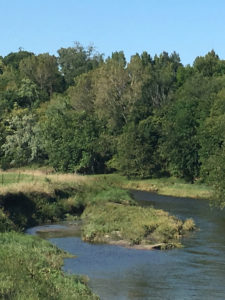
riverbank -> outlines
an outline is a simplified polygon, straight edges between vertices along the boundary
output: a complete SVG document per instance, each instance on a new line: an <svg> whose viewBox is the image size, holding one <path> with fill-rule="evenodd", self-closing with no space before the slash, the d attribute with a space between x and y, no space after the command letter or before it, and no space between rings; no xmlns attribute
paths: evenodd
<svg viewBox="0 0 225 300"><path fill-rule="evenodd" d="M82 230L82 237L85 241L92 242L101 242L116 243L121 239L130 246L143 245L147 245L162 244L164 248L176 247L180 245L180 239L187 231L195 229L192 221L183 222L165 212L147 208L139 207L137 203L133 200L129 192L117 186L118 184L113 176L84 176L65 174L45 174L37 172L24 171L18 174L10 172L3 173L5 185L0 187L0 205L3 209L2 214L2 221L4 213L4 223L7 228L22 230L35 225L80 217L83 221ZM12 183L12 176L18 181L19 177L23 179L18 182Z"/></svg>
<svg viewBox="0 0 225 300"><path fill-rule="evenodd" d="M192 220L182 221L161 210L141 207L133 200L129 192L121 188L126 186L118 184L118 180L110 176L83 176L67 174L52 174L48 172L28 170L15 170L11 172L4 172L0 174L0 226L1 235L0 240L1 245L0 250L3 259L9 249L5 252L5 244L8 239L11 248L24 249L24 245L30 245L27 249L29 253L22 261L22 265L30 264L25 260L30 260L31 264L27 273L23 269L19 270L21 259L20 254L10 255L8 264L12 266L11 269L3 268L0 276L6 278L3 282L0 290L3 298L10 293L21 293L20 298L25 299L30 290L26 288L27 277L31 282L42 272L51 286L57 286L52 289L57 291L58 279L54 282L54 276L48 278L39 266L39 255L48 248L47 244L38 244L34 237L31 241L28 237L21 235L17 236L13 231L24 231L27 227L64 220L82 219L81 231L83 240L90 242L102 242L112 244L117 244L138 249L152 249L155 244L158 248L163 249L180 246L180 239L187 232L194 229L194 224ZM14 282L12 271L13 265L18 266L19 277L17 289L11 288L10 281ZM96 299L89 291L83 281L76 278L77 286L92 299ZM49 274L58 274L56 278L62 276L55 271L60 269L61 262L55 268L49 263ZM55 256L59 255L58 259L62 262L62 257L65 253L56 252ZM48 287L43 284L43 293L49 292ZM31 261L29 255L35 255L36 261ZM80 295L76 288L73 291L74 295ZM74 299L72 298L57 298L53 299ZM39 299L46 299L40 295ZM42 259L48 260L48 256Z"/></svg>
<svg viewBox="0 0 225 300"><path fill-rule="evenodd" d="M1 263L0 274L0 299L84 299L95 300L99 298L93 294L87 285L87 279L76 276L68 276L61 271L63 259L69 255L53 246L48 242L36 237L27 236L22 233L27 227L45 223L49 223L65 219L69 216L79 216L83 210L83 202L81 196L77 199L75 195L83 195L84 180L83 176L57 175L49 174L48 176L42 172L24 173L18 172L5 172L0 174L0 233L0 259Z"/></svg>
<svg viewBox="0 0 225 300"><path fill-rule="evenodd" d="M21 234L14 232L8 232L4 233L0 233L0 287L0 299L19 299L23 300L28 299L53 299L60 300L65 299L95 300L100 299L94 295L88 287L84 278L76 276L69 276L62 272L63 259L71 256L41 238Z"/></svg>
<svg viewBox="0 0 225 300"><path fill-rule="evenodd" d="M156 193L162 195L170 196L187 198L204 199L208 200L212 198L213 192L212 188L198 181L194 182L193 184L185 182L184 180L173 177L169 177L149 179L128 179L124 176L117 174L111 174L107 175L97 175L97 177L101 176L105 177L105 180L110 183L122 188L129 189L138 190Z"/></svg>
<svg viewBox="0 0 225 300"><path fill-rule="evenodd" d="M90 242L107 243L139 249L146 249L150 250L154 248L161 249L167 249L181 246L180 239L183 236L188 232L194 230L195 226L193 220L188 219L184 222L162 210L157 210L151 207L147 207L133 206L107 202L103 204L89 205L84 211L82 217L84 224L82 230L82 240Z"/></svg>

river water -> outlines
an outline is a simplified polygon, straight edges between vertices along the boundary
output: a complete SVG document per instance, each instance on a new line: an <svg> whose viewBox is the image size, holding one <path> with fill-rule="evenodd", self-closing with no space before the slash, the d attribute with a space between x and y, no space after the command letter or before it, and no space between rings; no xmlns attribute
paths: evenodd
<svg viewBox="0 0 225 300"><path fill-rule="evenodd" d="M95 245L82 242L77 233L64 234L49 238L52 243L76 256L76 258L65 258L63 270L67 272L77 274L87 275L90 278L89 285L95 293L99 295L102 300L149 299L169 299L173 300L194 299L207 299L214 300L218 299L225 300L225 212L210 208L207 201L203 200L162 196L146 192L134 191L134 197L143 205L152 205L156 208L161 208L183 219L192 217L199 229L182 240L184 247L180 249L161 251L147 251L131 249L127 249L122 247L109 245ZM29 233L35 232L38 228L30 229Z"/></svg>

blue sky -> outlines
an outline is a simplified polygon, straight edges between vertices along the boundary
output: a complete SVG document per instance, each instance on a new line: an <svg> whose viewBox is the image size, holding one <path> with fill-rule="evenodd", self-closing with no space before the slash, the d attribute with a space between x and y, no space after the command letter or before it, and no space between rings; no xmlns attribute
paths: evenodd
<svg viewBox="0 0 225 300"><path fill-rule="evenodd" d="M56 54L59 48L73 46L73 41L78 41L85 46L93 44L100 53L104 53L106 57L114 51L123 50L128 60L132 54L139 53L146 50L153 56L164 51L171 52L175 51L179 53L183 64L192 64L197 56L204 55L213 48L221 59L225 59L225 0L96 0L0 0L0 55L4 56L11 52L16 51L21 47L36 54L47 52L51 54Z"/></svg>

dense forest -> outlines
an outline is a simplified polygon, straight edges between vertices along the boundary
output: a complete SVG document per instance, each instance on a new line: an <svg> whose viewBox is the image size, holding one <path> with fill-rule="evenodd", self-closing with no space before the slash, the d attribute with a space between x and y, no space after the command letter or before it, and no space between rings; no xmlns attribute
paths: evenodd
<svg viewBox="0 0 225 300"><path fill-rule="evenodd" d="M45 53L37 55L22 49L0 58L0 163L2 169L32 165L48 165L60 172L77 172L82 174L105 173L117 171L129 177L147 178L151 177L176 176L190 182L203 181L214 187L217 192L219 204L224 204L225 194L225 60L221 60L213 50L204 56L197 57L192 65L183 66L176 52L169 54L165 52L153 57L146 52L134 54L128 63L123 52L115 52L106 59L92 47L84 47L77 42L71 47L59 49L56 56Z"/></svg>

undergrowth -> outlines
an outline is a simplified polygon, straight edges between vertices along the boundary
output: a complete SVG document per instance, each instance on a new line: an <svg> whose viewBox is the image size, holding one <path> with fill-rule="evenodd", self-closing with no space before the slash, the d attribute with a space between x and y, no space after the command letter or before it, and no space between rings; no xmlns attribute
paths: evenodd
<svg viewBox="0 0 225 300"><path fill-rule="evenodd" d="M48 242L37 237L29 236L13 232L0 234L0 299L21 300L34 299L53 299L57 300L76 299L85 300L98 299L98 297L92 294L90 290L87 286L83 278L76 276L69 276L63 273L61 270L63 259L67 254L54 246Z"/></svg>

